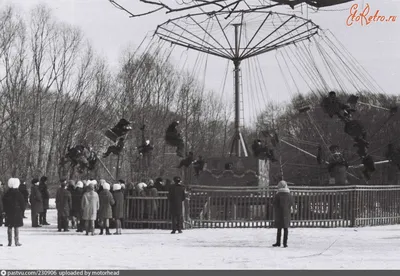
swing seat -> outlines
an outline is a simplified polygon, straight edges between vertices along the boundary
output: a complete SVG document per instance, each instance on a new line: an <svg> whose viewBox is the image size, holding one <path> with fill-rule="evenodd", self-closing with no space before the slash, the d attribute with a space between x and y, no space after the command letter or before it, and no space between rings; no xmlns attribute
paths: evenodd
<svg viewBox="0 0 400 276"><path fill-rule="evenodd" d="M363 126L360 121L356 120L352 120L348 122L345 125L344 131L349 135L354 138L363 136L363 135L365 132L365 130Z"/></svg>
<svg viewBox="0 0 400 276"><path fill-rule="evenodd" d="M354 95L352 95L348 98L347 103L351 105L356 105L358 101L359 97Z"/></svg>
<svg viewBox="0 0 400 276"><path fill-rule="evenodd" d="M105 136L115 143L116 143L118 138L120 137L110 129L109 129L105 132Z"/></svg>
<svg viewBox="0 0 400 276"><path fill-rule="evenodd" d="M305 113L310 110L311 110L311 107L309 106L303 106L305 107L301 107L299 110L299 113Z"/></svg>

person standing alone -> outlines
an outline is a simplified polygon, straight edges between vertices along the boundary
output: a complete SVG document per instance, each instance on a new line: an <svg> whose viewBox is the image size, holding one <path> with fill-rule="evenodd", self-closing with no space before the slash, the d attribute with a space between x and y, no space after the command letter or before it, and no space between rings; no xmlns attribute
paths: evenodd
<svg viewBox="0 0 400 276"><path fill-rule="evenodd" d="M291 215L291 208L293 204L293 200L286 182L282 180L278 184L277 188L278 188L277 194L275 196L273 200L273 204L275 212L275 226L277 229L277 233L276 242L272 247L279 247L281 244L281 238L282 228L284 231L283 242L283 246L287 248L288 232L288 228L290 227Z"/></svg>
<svg viewBox="0 0 400 276"><path fill-rule="evenodd" d="M23 245L19 243L19 227L23 227L23 212L25 209L25 201L23 196L18 189L21 181L17 178L11 178L8 180L8 184L9 190L4 194L3 201L4 209L6 216L5 224L8 228L7 227L8 241L8 246L12 246L12 231L14 227L14 232L15 246L19 246Z"/></svg>
<svg viewBox="0 0 400 276"><path fill-rule="evenodd" d="M183 219L182 213L183 213L182 203L185 199L186 198L184 186L181 183L181 178L179 177L174 177L174 184L170 186L168 196L169 203L170 205L170 209L172 220L172 230L171 234L175 234L177 230L179 232L177 233L182 233Z"/></svg>

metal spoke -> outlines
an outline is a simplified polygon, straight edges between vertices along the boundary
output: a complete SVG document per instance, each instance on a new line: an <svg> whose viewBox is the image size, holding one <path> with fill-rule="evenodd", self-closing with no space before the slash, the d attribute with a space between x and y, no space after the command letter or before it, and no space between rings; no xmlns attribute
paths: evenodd
<svg viewBox="0 0 400 276"><path fill-rule="evenodd" d="M209 14L205 13L184 16L170 20L162 24L157 28L156 33L160 38L173 44L208 54L228 59L233 61L234 65L235 123L235 131L232 142L232 148L236 156L240 156L242 151L247 157L246 147L243 140L241 132L240 119L241 114L240 105L240 65L243 60L274 50L303 41L315 35L318 28L312 21L292 15L260 11L249 10L245 11L230 11ZM212 19L216 24L215 29L205 27L205 22L209 23ZM247 39L248 29L252 27L256 29L255 33L252 32L250 40ZM274 21L280 20L278 26L271 31L267 29L272 25L275 27ZM177 28L183 30L182 36L176 33L172 28ZM280 35L279 31L285 27L285 33ZM204 34L203 38L198 34L200 31ZM269 31L265 36L261 31ZM189 25L188 21L195 23Z"/></svg>

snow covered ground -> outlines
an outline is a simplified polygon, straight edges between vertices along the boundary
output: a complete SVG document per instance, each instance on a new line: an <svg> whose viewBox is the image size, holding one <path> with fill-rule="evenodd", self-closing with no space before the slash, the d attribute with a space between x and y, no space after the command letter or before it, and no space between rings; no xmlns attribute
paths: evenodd
<svg viewBox="0 0 400 276"><path fill-rule="evenodd" d="M276 248L270 247L275 240L276 229L197 229L184 231L181 235L172 235L167 230L123 230L122 236L87 236L75 232L59 233L56 229L56 212L50 209L50 226L39 228L30 228L30 219L24 219L25 226L21 228L20 239L23 247L6 247L7 239L6 228L0 226L0 241L4 246L0 248L0 269L7 269L400 269L400 226L390 226L352 229L348 228L326 229L289 229L289 248ZM26 216L31 216L27 211Z"/></svg>

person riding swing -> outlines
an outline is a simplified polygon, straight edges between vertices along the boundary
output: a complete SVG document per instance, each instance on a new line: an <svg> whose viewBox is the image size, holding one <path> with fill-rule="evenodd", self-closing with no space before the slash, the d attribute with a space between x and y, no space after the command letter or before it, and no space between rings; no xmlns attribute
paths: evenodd
<svg viewBox="0 0 400 276"><path fill-rule="evenodd" d="M179 121L173 121L168 127L166 131L165 138L166 143L171 146L176 147L176 152L177 156L182 157L184 157L183 153L184 149L184 142L178 129L177 128L179 124Z"/></svg>

